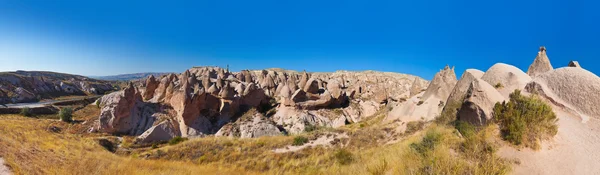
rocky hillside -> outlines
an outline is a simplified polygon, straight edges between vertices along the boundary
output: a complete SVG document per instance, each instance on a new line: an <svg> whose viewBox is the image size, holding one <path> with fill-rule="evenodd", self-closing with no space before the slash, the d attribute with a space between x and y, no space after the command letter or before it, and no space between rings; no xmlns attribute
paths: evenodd
<svg viewBox="0 0 600 175"><path fill-rule="evenodd" d="M87 77L75 75L51 72L35 71L17 71L15 72L0 72L0 103L3 104L10 103L31 102L63 96L74 95L80 95L103 94L114 89L109 82L93 79Z"/></svg>
<svg viewBox="0 0 600 175"><path fill-rule="evenodd" d="M118 75L102 76L90 76L91 78L100 79L98 80L117 81L128 81L132 80L143 79L149 76L149 75L153 75L153 76L157 77L170 73L152 72L144 72L146 73L142 73L122 74Z"/></svg>
<svg viewBox="0 0 600 175"><path fill-rule="evenodd" d="M97 125L90 130L115 134L125 134L137 136L140 142L152 142L166 140L179 136L184 137L199 137L216 134L222 136L259 137L269 135L281 135L285 133L300 133L312 127L338 127L350 123L358 122L376 113L389 103L396 103L410 97L410 89L423 90L428 82L412 75L369 71L363 72L306 73L274 69L258 71L229 72L219 67L194 67L181 74L170 74L159 77L149 76L142 85L137 86L131 83L124 90L107 95L98 100L102 109ZM247 117L240 117L250 110L255 112Z"/></svg>

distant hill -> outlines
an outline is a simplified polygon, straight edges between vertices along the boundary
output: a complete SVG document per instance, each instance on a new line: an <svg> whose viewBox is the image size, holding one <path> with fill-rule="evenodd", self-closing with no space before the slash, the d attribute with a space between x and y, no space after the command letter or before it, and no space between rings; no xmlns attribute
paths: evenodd
<svg viewBox="0 0 600 175"><path fill-rule="evenodd" d="M126 81L140 79L145 78L150 75L154 75L156 77L161 77L159 76L166 74L170 74L168 73L147 72L145 73L139 73L125 74L106 76L89 76L96 79L112 81Z"/></svg>

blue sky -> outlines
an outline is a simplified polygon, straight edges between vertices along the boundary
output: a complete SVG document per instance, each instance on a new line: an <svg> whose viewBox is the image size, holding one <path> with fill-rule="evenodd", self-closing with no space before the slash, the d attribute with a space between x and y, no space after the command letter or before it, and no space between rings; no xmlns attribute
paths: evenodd
<svg viewBox="0 0 600 175"><path fill-rule="evenodd" d="M539 46L545 45L554 67L563 67L571 60L578 60L584 68L596 73L600 72L596 51L599 47L600 29L598 3L585 0L563 1L475 1L453 0L393 1L327 1L319 0L287 1L283 0L263 1L235 1L231 0L209 1L73 1L67 0L11 1L0 1L0 71L29 70L45 70L87 75L108 75L141 72L181 72L193 66L208 65L225 66L229 64L232 70L278 67L288 69L314 71L357 70L374 70L407 73L431 79L436 72L447 64L456 67L458 76L467 68L476 68L484 71L498 61L514 65L525 71L536 55Z"/></svg>

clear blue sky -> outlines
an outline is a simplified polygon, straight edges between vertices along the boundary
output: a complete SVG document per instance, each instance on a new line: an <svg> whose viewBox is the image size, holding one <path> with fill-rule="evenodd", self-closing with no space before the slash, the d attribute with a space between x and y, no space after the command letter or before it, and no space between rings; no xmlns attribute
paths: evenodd
<svg viewBox="0 0 600 175"><path fill-rule="evenodd" d="M467 68L476 68L484 71L496 62L502 62L514 65L525 71L535 57L540 45L545 45L554 67L563 67L572 59L579 61L584 68L596 73L600 72L596 51L600 49L600 12L596 12L600 4L587 0L559 1L549 0L536 2L519 0L497 1L430 0L412 1L352 1L309 0L237 1L230 0L192 1L121 1L112 0L92 1L48 0L30 1L24 0L0 1L0 71L27 70L46 70L87 75L106 75L141 72L181 72L193 66L205 65L230 66L232 70L278 67L288 69L314 71L357 70L375 70L408 73L431 79L436 72L447 64L456 66L458 76Z"/></svg>

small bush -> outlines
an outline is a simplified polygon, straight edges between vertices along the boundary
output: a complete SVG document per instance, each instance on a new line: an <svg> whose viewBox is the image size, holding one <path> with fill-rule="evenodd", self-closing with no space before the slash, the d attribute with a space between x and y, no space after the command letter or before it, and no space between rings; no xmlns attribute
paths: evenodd
<svg viewBox="0 0 600 175"><path fill-rule="evenodd" d="M172 139L168 142L170 146L171 145L175 145L177 144L185 141L189 139L185 138L182 137L178 136Z"/></svg>
<svg viewBox="0 0 600 175"><path fill-rule="evenodd" d="M95 101L95 104L97 108L101 108L100 105L100 99L99 99Z"/></svg>
<svg viewBox="0 0 600 175"><path fill-rule="evenodd" d="M463 137L467 138L471 137L476 134L476 127L471 124L467 122L461 121L457 121L455 125L455 128L460 132Z"/></svg>
<svg viewBox="0 0 600 175"><path fill-rule="evenodd" d="M498 84L494 85L494 88L499 89L505 87L500 83L496 83Z"/></svg>
<svg viewBox="0 0 600 175"><path fill-rule="evenodd" d="M354 161L354 157L352 153L344 149L340 149L334 153L334 157L337 162L342 165L347 165L353 162Z"/></svg>
<svg viewBox="0 0 600 175"><path fill-rule="evenodd" d="M424 127L425 123L424 121L412 121L407 123L407 127L405 133L406 134L412 134L420 130Z"/></svg>
<svg viewBox="0 0 600 175"><path fill-rule="evenodd" d="M421 154L426 154L434 150L435 146L439 144L442 140L442 135L439 131L435 130L429 130L424 137L421 142L417 143L414 143L410 145L412 149Z"/></svg>
<svg viewBox="0 0 600 175"><path fill-rule="evenodd" d="M157 149L159 147L157 143L152 144L152 148L151 146L152 149Z"/></svg>
<svg viewBox="0 0 600 175"><path fill-rule="evenodd" d="M425 102L421 100L422 101L420 101L416 104L419 106L423 104Z"/></svg>
<svg viewBox="0 0 600 175"><path fill-rule="evenodd" d="M461 107L462 103L458 102L447 102L447 103L442 112L435 120L436 123L441 124L449 124L457 120L457 112L460 107Z"/></svg>
<svg viewBox="0 0 600 175"><path fill-rule="evenodd" d="M26 107L24 108L22 108L20 114L20 115L28 117L34 116L33 115L30 108Z"/></svg>
<svg viewBox="0 0 600 175"><path fill-rule="evenodd" d="M308 138L301 136L296 136L293 141L292 145L295 146L299 146L303 145L309 141Z"/></svg>
<svg viewBox="0 0 600 175"><path fill-rule="evenodd" d="M508 141L516 145L524 144L524 146L538 149L540 140L549 139L558 133L558 127L556 123L558 120L551 107L535 96L531 97L528 97L521 95L519 90L516 90L510 94L510 101L507 103L497 103L494 108L493 116L495 121L499 123L503 139Z"/></svg>
<svg viewBox="0 0 600 175"><path fill-rule="evenodd" d="M72 122L72 108L68 107L65 107L60 110L58 115L59 115L60 120L64 122Z"/></svg>
<svg viewBox="0 0 600 175"><path fill-rule="evenodd" d="M317 128L319 127L312 125L306 125L304 131L305 132L311 132L319 129Z"/></svg>

